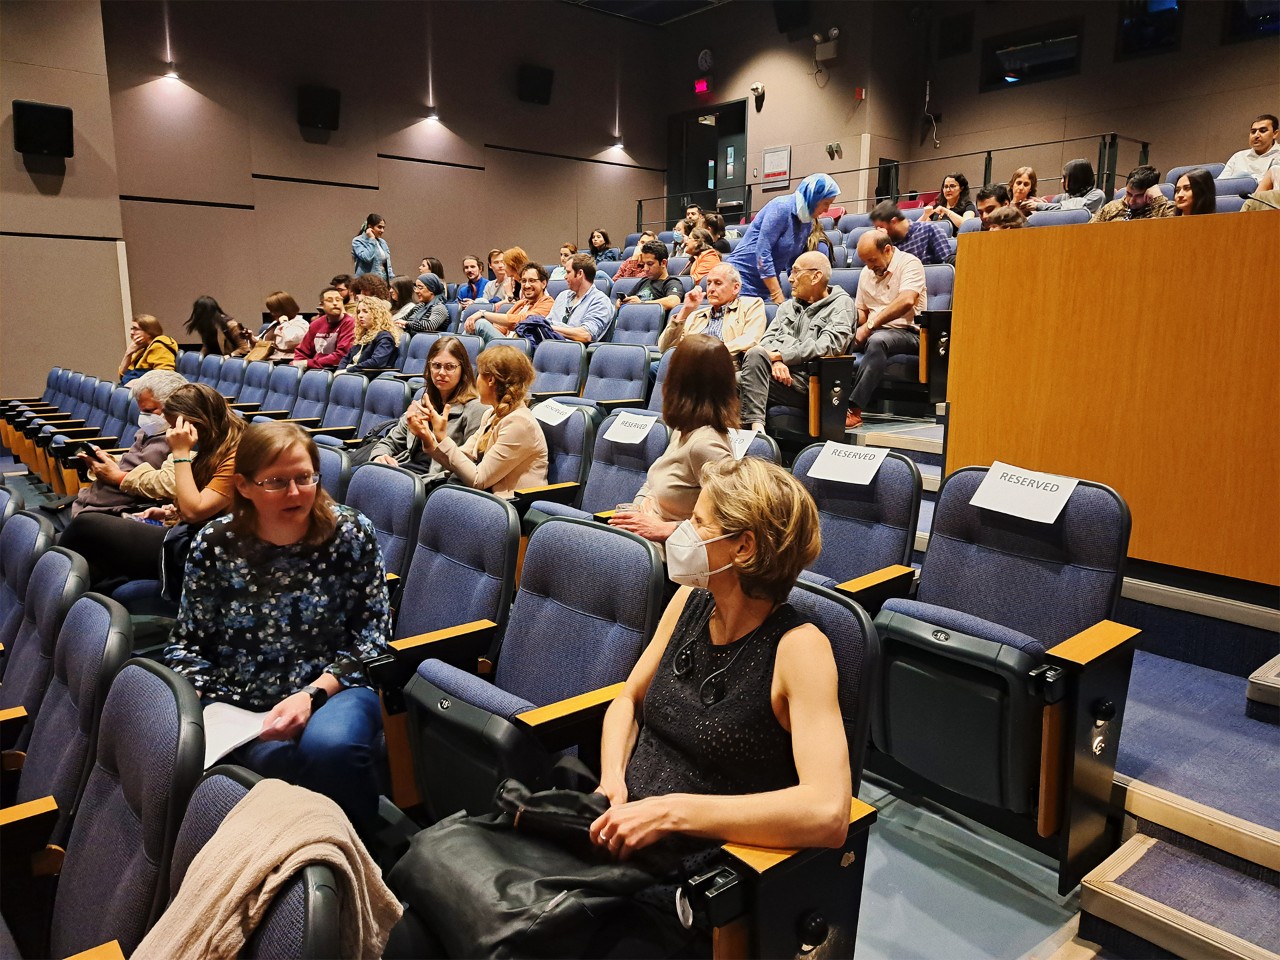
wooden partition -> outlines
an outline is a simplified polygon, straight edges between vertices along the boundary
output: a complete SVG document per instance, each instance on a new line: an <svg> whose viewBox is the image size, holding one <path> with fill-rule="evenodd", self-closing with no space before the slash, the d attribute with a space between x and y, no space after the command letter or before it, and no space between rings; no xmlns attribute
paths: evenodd
<svg viewBox="0 0 1280 960"><path fill-rule="evenodd" d="M1050 227L960 236L952 329L946 470L1000 460L1028 468L1111 484L1125 498L1134 516L1130 557L1280 586L1280 215L1269 211L1142 222Z"/></svg>

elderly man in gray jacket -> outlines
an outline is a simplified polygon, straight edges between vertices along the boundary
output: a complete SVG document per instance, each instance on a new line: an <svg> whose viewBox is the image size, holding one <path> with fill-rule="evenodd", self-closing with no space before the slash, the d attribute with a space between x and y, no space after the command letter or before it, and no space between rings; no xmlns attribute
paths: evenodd
<svg viewBox="0 0 1280 960"><path fill-rule="evenodd" d="M790 276L792 298L779 307L774 320L757 345L746 352L740 375L741 418L745 429L764 428L766 408L770 403L802 408L808 407L808 377L803 368L810 360L847 353L853 335L855 311L853 299L841 287L830 288L831 264L824 254L815 251L802 254L794 263Z"/></svg>

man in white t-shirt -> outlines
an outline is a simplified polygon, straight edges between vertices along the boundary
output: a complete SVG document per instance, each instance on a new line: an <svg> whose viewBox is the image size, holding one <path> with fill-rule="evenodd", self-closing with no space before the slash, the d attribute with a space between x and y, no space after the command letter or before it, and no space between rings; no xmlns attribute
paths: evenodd
<svg viewBox="0 0 1280 960"><path fill-rule="evenodd" d="M1249 136L1250 148L1238 152L1231 157L1217 179L1250 176L1259 181L1271 165L1272 159L1280 155L1280 147L1277 143L1277 118L1273 115L1261 115L1252 122Z"/></svg>
<svg viewBox="0 0 1280 960"><path fill-rule="evenodd" d="M846 428L853 429L862 425L861 409L868 404L881 381L890 356L919 351L919 328L914 319L928 307L924 268L918 257L894 247L892 239L887 233L878 230L865 233L858 241L857 252L865 265L860 273L855 304L857 313L852 350L864 356L858 368L846 417Z"/></svg>

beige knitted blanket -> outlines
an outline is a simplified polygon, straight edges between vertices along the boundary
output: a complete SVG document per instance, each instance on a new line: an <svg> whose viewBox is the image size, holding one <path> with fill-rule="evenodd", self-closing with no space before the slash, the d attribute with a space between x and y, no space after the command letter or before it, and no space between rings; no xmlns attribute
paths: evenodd
<svg viewBox="0 0 1280 960"><path fill-rule="evenodd" d="M175 899L133 954L134 960L201 960L236 957L263 918L274 897L300 869L315 862L331 866L339 884L342 958L380 958L390 931L403 912L400 904L384 883L379 870L339 807L330 798L270 778L256 784L226 817L219 829L194 859Z"/></svg>

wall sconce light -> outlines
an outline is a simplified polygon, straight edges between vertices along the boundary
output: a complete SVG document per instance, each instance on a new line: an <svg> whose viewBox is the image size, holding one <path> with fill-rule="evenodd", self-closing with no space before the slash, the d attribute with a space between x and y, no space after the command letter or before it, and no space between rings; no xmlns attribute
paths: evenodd
<svg viewBox="0 0 1280 960"><path fill-rule="evenodd" d="M619 133L614 136L611 144L612 148L619 149L624 149L624 140L622 135Z"/></svg>
<svg viewBox="0 0 1280 960"><path fill-rule="evenodd" d="M434 105L428 105L426 110L425 119L438 122L440 118L438 108Z"/></svg>
<svg viewBox="0 0 1280 960"><path fill-rule="evenodd" d="M759 82L755 82L749 88L754 98L755 111L758 113L762 112L765 96L765 87L763 83Z"/></svg>
<svg viewBox="0 0 1280 960"><path fill-rule="evenodd" d="M842 159L843 157L842 145L838 142L827 143L826 150L829 159L833 160L838 157Z"/></svg>
<svg viewBox="0 0 1280 960"><path fill-rule="evenodd" d="M171 60L166 62L166 72L162 75L166 78L175 79L179 79L179 74L177 71L175 62Z"/></svg>

